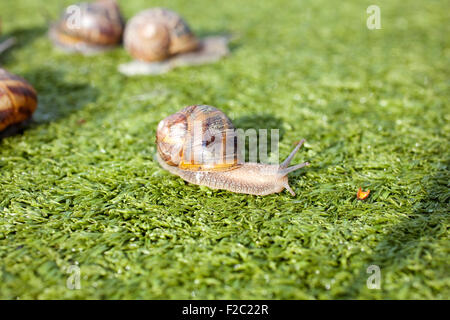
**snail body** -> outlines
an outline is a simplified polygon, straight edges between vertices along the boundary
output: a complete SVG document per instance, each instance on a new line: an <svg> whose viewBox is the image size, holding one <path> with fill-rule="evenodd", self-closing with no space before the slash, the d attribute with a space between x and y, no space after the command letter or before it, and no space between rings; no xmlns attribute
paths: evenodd
<svg viewBox="0 0 450 320"><path fill-rule="evenodd" d="M234 128L230 120L219 110L212 106L190 106L166 118L159 123L157 130L157 160L163 168L190 183L207 186L213 189L223 189L234 192L256 195L265 195L282 192L285 188L295 197L295 193L288 183L288 174L310 164L306 162L295 166L288 167L293 158L305 140L300 141L285 161L280 164L266 164L249 162L245 163L239 161L236 148L236 137L233 133ZM230 150L233 152L213 152L213 148L225 150Z"/></svg>
<svg viewBox="0 0 450 320"><path fill-rule="evenodd" d="M20 77L12 74L1 68L0 69L0 131L1 131L12 125L20 123L30 118L36 109L37 107L37 95L35 89L30 84Z"/></svg>
<svg viewBox="0 0 450 320"><path fill-rule="evenodd" d="M163 60L171 56L181 53L195 51L199 46L199 41L192 32L186 22L176 13L170 10L162 8L153 8L142 11L129 20L124 31L124 45L126 50L137 60L150 62Z"/></svg>
<svg viewBox="0 0 450 320"><path fill-rule="evenodd" d="M88 3L81 3L68 7L64 12L60 20L50 28L49 36L55 45L67 51L72 51L86 53L91 53L100 51L111 48L117 45L121 42L124 28L124 21L121 15L120 10L115 0L97 0L96 2Z"/></svg>

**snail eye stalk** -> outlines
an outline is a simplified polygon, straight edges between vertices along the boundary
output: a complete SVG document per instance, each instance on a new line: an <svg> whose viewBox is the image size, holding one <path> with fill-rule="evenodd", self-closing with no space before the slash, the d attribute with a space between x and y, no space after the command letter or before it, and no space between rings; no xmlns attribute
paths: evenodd
<svg viewBox="0 0 450 320"><path fill-rule="evenodd" d="M307 162L300 164L294 166L288 167L290 163L305 141L305 139L302 139L297 145L291 153L281 165L280 164L279 174L283 176L289 173L297 170L309 165L309 163Z"/></svg>

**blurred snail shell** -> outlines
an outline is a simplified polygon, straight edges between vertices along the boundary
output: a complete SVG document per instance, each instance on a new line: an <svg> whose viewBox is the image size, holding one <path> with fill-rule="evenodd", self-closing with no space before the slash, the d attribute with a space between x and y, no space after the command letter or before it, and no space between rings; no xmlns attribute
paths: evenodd
<svg viewBox="0 0 450 320"><path fill-rule="evenodd" d="M196 105L187 107L176 113L165 118L158 124L156 136L157 152L157 160L163 168L189 182L194 184L207 186L214 189L225 189L233 192L257 195L266 195L280 192L286 188L294 197L294 192L288 184L287 174L310 164L306 162L295 166L288 167L291 161L305 140L300 141L285 161L280 164L265 164L239 161L236 145L237 137L232 123L223 112L211 106L203 105ZM214 152L220 150L225 152Z"/></svg>
<svg viewBox="0 0 450 320"><path fill-rule="evenodd" d="M50 28L50 37L54 44L68 51L77 51L84 52L99 51L103 49L107 49L119 44L121 42L124 28L124 21L121 15L120 10L115 0L97 0L96 2L90 3L81 3L70 6L65 10L60 20Z"/></svg>
<svg viewBox="0 0 450 320"><path fill-rule="evenodd" d="M37 95L35 89L30 84L20 77L12 74L1 68L0 69L0 132L11 125L20 123L30 118L37 107Z"/></svg>
<svg viewBox="0 0 450 320"><path fill-rule="evenodd" d="M161 8L154 8L142 11L129 20L126 26L124 34L124 44L125 48L135 59L148 62L153 61L159 61L176 54L197 50L199 46L199 41L191 31L186 22L175 12Z"/></svg>

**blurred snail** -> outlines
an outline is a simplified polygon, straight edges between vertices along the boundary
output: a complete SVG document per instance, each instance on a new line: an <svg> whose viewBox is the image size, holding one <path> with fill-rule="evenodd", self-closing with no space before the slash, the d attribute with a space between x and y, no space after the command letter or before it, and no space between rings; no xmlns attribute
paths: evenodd
<svg viewBox="0 0 450 320"><path fill-rule="evenodd" d="M72 52L93 53L114 47L121 42L124 28L124 21L121 15L119 7L115 0L97 0L96 2L88 3L81 3L69 6L64 12L61 18L58 22L51 26L49 33L50 38L54 44L64 50Z"/></svg>
<svg viewBox="0 0 450 320"><path fill-rule="evenodd" d="M285 161L280 164L244 163L239 161L236 146L237 139L232 122L223 112L211 106L203 105L189 106L174 114L162 120L157 127L156 142L158 151L157 156L158 161L163 168L187 181L194 184L207 186L214 189L225 189L233 192L257 195L265 195L282 192L285 188L295 197L294 192L288 184L287 174L310 164L308 162L288 167L291 161L305 140L300 141ZM230 150L230 152L214 152L218 150Z"/></svg>
<svg viewBox="0 0 450 320"><path fill-rule="evenodd" d="M35 89L30 84L20 77L12 74L1 68L0 69L0 132L11 125L20 123L30 118L37 107L37 95Z"/></svg>
<svg viewBox="0 0 450 320"><path fill-rule="evenodd" d="M124 44L125 48L135 59L148 62L153 61L159 61L180 53L195 51L199 46L199 41L191 31L186 22L175 12L162 8L155 8L142 11L129 20L126 26L124 34Z"/></svg>

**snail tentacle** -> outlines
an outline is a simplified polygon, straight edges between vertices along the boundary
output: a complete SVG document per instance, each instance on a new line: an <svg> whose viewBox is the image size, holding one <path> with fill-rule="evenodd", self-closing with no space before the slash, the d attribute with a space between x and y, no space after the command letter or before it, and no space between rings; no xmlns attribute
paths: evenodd
<svg viewBox="0 0 450 320"><path fill-rule="evenodd" d="M290 163L305 141L305 139L302 139L297 145L291 153L280 166L280 168L287 168Z"/></svg>
<svg viewBox="0 0 450 320"><path fill-rule="evenodd" d="M309 165L309 162L306 162L293 166L287 168L283 168L279 170L279 172L281 175L285 175L289 173L297 170Z"/></svg>

